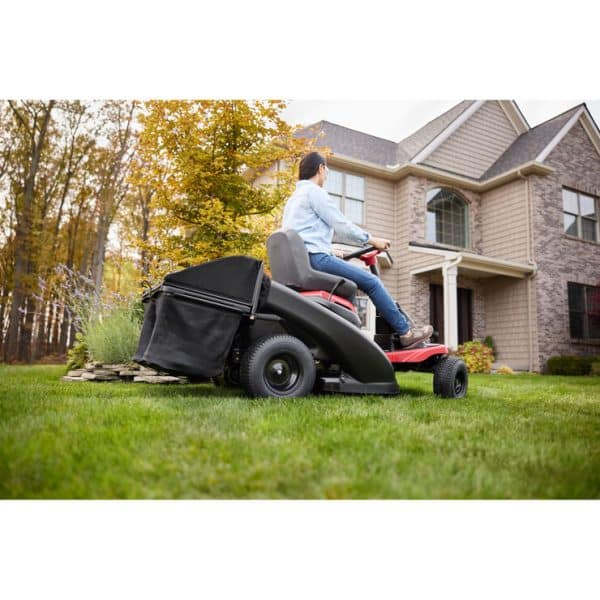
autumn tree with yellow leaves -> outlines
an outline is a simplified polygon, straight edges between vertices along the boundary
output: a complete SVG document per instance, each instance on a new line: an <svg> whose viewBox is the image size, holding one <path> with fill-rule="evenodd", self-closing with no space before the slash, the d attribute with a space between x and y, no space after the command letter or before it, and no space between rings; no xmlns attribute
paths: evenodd
<svg viewBox="0 0 600 600"><path fill-rule="evenodd" d="M169 271L227 255L244 254L265 258L265 239L277 225L283 204L293 189L296 166L300 157L309 150L309 140L294 137L294 128L280 118L286 102L276 100L254 101L226 100L171 101L147 101L140 119L141 125L138 152L138 168L133 177L135 184L153 192L150 231L139 245L146 255L154 280Z"/></svg>

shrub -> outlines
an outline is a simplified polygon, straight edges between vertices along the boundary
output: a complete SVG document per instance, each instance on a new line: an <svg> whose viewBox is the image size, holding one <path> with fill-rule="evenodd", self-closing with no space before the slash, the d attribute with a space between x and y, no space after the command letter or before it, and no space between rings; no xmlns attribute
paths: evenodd
<svg viewBox="0 0 600 600"><path fill-rule="evenodd" d="M506 365L502 365L497 371L497 374L514 375L514 372L512 368Z"/></svg>
<svg viewBox="0 0 600 600"><path fill-rule="evenodd" d="M494 359L492 350L486 345L478 341L469 341L459 346L457 350L457 354L465 363L470 373L490 373L492 365Z"/></svg>
<svg viewBox="0 0 600 600"><path fill-rule="evenodd" d="M483 342L486 346L488 346L492 351L494 359L496 355L496 350L492 336L487 335L489 336L486 336Z"/></svg>
<svg viewBox="0 0 600 600"><path fill-rule="evenodd" d="M90 356L93 360L105 363L129 363L137 348L141 328L140 321L139 309L135 304L125 307L115 307L105 314L91 319L86 326L84 337L87 344Z"/></svg>
<svg viewBox="0 0 600 600"><path fill-rule="evenodd" d="M548 374L555 375L587 375L591 374L593 364L598 361L600 357L596 356L561 355L551 357L547 362L546 366Z"/></svg>
<svg viewBox="0 0 600 600"><path fill-rule="evenodd" d="M72 347L67 351L67 370L80 369L84 367L88 357L88 348L83 336L80 332L77 332L75 336L76 341Z"/></svg>

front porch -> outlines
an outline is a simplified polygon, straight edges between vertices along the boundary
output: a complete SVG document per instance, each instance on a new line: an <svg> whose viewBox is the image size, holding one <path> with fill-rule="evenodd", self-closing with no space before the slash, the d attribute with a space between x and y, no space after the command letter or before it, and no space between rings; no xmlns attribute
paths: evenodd
<svg viewBox="0 0 600 600"><path fill-rule="evenodd" d="M454 350L459 344L474 337L473 316L475 309L483 313L485 325L477 329L480 335L484 329L486 335L492 335L500 350L499 359L505 358L514 368L535 370L534 333L535 327L529 280L535 272L535 266L466 252L447 250L410 243L409 248L412 252L430 255L432 260L429 264L410 270L410 277L416 277L429 284L430 294L430 318L434 327L438 332L438 340ZM478 286L478 304L476 307L471 287ZM459 287L459 279L473 283Z"/></svg>

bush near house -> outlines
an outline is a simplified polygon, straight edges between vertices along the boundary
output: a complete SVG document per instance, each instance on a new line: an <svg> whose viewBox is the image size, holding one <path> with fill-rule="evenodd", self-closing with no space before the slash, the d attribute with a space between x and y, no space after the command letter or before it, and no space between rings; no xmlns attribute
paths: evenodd
<svg viewBox="0 0 600 600"><path fill-rule="evenodd" d="M483 341L483 343L491 349L493 354L493 358L495 359L496 354L496 350L493 338L494 337L487 335Z"/></svg>
<svg viewBox="0 0 600 600"><path fill-rule="evenodd" d="M462 358L466 365L469 373L490 373L494 357L493 350L485 344L479 341L470 341L458 346L457 355Z"/></svg>
<svg viewBox="0 0 600 600"><path fill-rule="evenodd" d="M546 364L546 369L549 375L571 375L575 376L580 375L600 374L600 355L590 356L566 355L558 355L550 358Z"/></svg>

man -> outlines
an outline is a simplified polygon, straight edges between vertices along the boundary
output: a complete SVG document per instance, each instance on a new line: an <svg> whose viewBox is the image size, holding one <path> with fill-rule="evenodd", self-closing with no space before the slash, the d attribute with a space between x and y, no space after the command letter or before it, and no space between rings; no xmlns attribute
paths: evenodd
<svg viewBox="0 0 600 600"><path fill-rule="evenodd" d="M316 270L336 275L355 282L360 289L367 293L381 315L397 333L402 346L410 346L431 337L434 329L429 325L419 329L410 329L409 323L400 311L378 277L366 270L346 262L332 253L332 242L334 231L339 239L364 245L369 244L382 251L390 247L390 240L374 237L351 222L339 211L323 188L328 172L325 158L317 152L310 152L300 161L299 180L295 191L286 203L283 218L283 229L295 229L302 239L308 251L311 265Z"/></svg>

